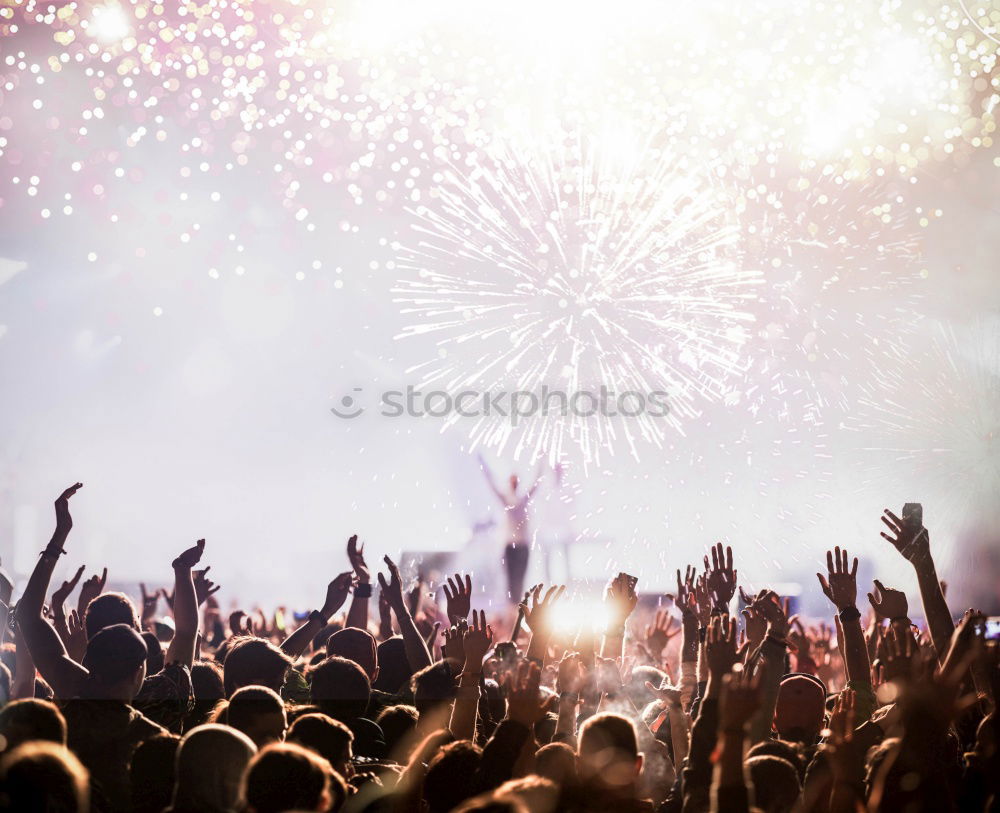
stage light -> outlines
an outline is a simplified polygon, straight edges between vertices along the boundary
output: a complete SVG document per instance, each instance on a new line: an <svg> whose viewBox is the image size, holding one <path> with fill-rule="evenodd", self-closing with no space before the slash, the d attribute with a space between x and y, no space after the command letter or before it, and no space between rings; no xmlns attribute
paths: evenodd
<svg viewBox="0 0 1000 813"><path fill-rule="evenodd" d="M90 26L90 31L92 35L102 42L107 43L116 42L126 37L130 31L129 21L122 9L116 5L107 5L94 8Z"/></svg>

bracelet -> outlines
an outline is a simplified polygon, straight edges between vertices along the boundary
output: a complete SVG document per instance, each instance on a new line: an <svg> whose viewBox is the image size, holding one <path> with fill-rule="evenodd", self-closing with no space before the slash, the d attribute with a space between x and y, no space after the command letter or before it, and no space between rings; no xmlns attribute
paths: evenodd
<svg viewBox="0 0 1000 813"><path fill-rule="evenodd" d="M360 598L370 598L372 595L372 587L370 583L361 582L354 589L354 596Z"/></svg>
<svg viewBox="0 0 1000 813"><path fill-rule="evenodd" d="M571 692L568 691L559 693L559 699L560 703L565 702L569 702L576 706L580 701L580 697L578 692Z"/></svg>
<svg viewBox="0 0 1000 813"><path fill-rule="evenodd" d="M51 551L48 547L40 553L40 558L54 558L58 559L59 556L64 554L67 552L65 550L61 549L57 551Z"/></svg>
<svg viewBox="0 0 1000 813"><path fill-rule="evenodd" d="M861 614L856 606L849 606L840 610L839 617L842 623L847 623L861 619Z"/></svg>

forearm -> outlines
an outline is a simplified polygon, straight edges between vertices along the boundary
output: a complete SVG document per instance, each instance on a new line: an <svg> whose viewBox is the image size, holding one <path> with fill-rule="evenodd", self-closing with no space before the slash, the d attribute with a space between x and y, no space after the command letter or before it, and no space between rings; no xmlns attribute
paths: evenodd
<svg viewBox="0 0 1000 813"><path fill-rule="evenodd" d="M680 706L671 706L668 710L668 717L670 724L670 731L674 762L676 766L681 766L687 757L689 748L689 726L688 717Z"/></svg>
<svg viewBox="0 0 1000 813"><path fill-rule="evenodd" d="M532 632L526 654L527 661L537 663L539 667L543 667L548 648L548 644L549 638L547 634Z"/></svg>
<svg viewBox="0 0 1000 813"><path fill-rule="evenodd" d="M363 630L367 630L369 615L369 599L371 595L371 590L370 585L360 584L355 589L346 620L346 626Z"/></svg>
<svg viewBox="0 0 1000 813"><path fill-rule="evenodd" d="M14 700L34 697L34 691L36 672L35 665L27 646L22 639L16 647L15 656L15 669L12 681L11 692L11 699Z"/></svg>
<svg viewBox="0 0 1000 813"><path fill-rule="evenodd" d="M933 560L928 556L924 561L914 562L921 598L928 627L938 658L942 658L947 651L955 626L938 578Z"/></svg>
<svg viewBox="0 0 1000 813"><path fill-rule="evenodd" d="M413 618L404 606L396 606L394 610L404 643L404 652L414 674L433 662L424 640L416 626Z"/></svg>
<svg viewBox="0 0 1000 813"><path fill-rule="evenodd" d="M310 617L307 621L285 638L280 645L280 649L291 658L298 658L304 653L313 639L322 629L324 625L320 620Z"/></svg>
<svg viewBox="0 0 1000 813"><path fill-rule="evenodd" d="M625 632L624 628L615 627L607 630L604 635L602 640L601 657L608 659L620 659L623 655Z"/></svg>
<svg viewBox="0 0 1000 813"><path fill-rule="evenodd" d="M748 796L743 765L744 733L742 729L720 732L717 745L717 756L712 793L712 810L721 813L749 809L746 803ZM743 805L739 804L739 799L743 799Z"/></svg>
<svg viewBox="0 0 1000 813"><path fill-rule="evenodd" d="M176 567L173 612L175 627L175 633L168 648L165 658L165 664L179 663L191 667L193 663L199 624L198 603L190 567Z"/></svg>
<svg viewBox="0 0 1000 813"><path fill-rule="evenodd" d="M565 693L560 695L556 728L556 735L552 740L575 742L576 728L578 708L578 696L571 693Z"/></svg>
<svg viewBox="0 0 1000 813"><path fill-rule="evenodd" d="M841 625L843 632L845 665L848 681L859 683L871 683L871 669L868 652L860 617L845 621L841 618Z"/></svg>
<svg viewBox="0 0 1000 813"><path fill-rule="evenodd" d="M476 733L476 725L480 695L480 688L479 684L480 674L474 673L475 667L466 663L460 681L450 720L449 729L456 738L460 740L467 739L474 742Z"/></svg>
<svg viewBox="0 0 1000 813"><path fill-rule="evenodd" d="M773 638L768 637L762 642L760 650L760 663L758 667L760 676L760 706L751 721L748 737L751 746L770 737L781 679L784 672L785 646Z"/></svg>

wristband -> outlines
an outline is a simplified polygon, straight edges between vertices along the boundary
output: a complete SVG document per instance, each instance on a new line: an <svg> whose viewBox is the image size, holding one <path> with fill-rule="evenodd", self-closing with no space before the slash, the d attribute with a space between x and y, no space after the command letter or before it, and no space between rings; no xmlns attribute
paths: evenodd
<svg viewBox="0 0 1000 813"><path fill-rule="evenodd" d="M847 623L861 619L861 614L856 606L849 606L840 610L839 615L840 621L843 623Z"/></svg>
<svg viewBox="0 0 1000 813"><path fill-rule="evenodd" d="M315 610L310 613L308 620L311 622L314 621L318 621L322 626L326 626L328 619L319 610Z"/></svg>
<svg viewBox="0 0 1000 813"><path fill-rule="evenodd" d="M65 550L61 549L57 551L51 551L48 547L40 553L40 558L53 558L58 559L59 556L64 554L67 552Z"/></svg>
<svg viewBox="0 0 1000 813"><path fill-rule="evenodd" d="M569 702L576 706L580 701L580 697L578 692L570 692L566 691L559 694L559 702Z"/></svg>
<svg viewBox="0 0 1000 813"><path fill-rule="evenodd" d="M360 598L370 598L372 595L372 588L371 584L362 582L357 585L354 589L354 596Z"/></svg>

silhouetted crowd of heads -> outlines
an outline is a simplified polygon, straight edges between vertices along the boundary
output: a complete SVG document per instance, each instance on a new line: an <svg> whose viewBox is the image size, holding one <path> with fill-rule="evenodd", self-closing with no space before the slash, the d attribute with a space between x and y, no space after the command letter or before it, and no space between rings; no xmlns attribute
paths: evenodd
<svg viewBox="0 0 1000 813"><path fill-rule="evenodd" d="M700 565L678 570L675 593L640 604L636 577L614 574L604 591L598 628L591 613L567 624L565 587L537 585L519 603L496 611L479 605L483 587L468 575L406 584L392 559L373 572L355 536L345 546L349 569L335 577L314 606L222 614L200 540L172 560L172 585L133 597L105 590L108 571L83 579L84 567L56 586L52 574L72 560L70 503L78 483L56 499L56 530L24 584L0 579L6 634L0 658L0 811L141 813L279 813L283 811L518 812L745 811L976 811L1000 809L995 703L1000 669L991 623L975 610L953 615L935 568L928 531L910 516L884 512L882 535L916 576L920 604L890 586L857 584L857 560L838 547L830 551L815 588L828 599L829 615L821 620L791 615L788 599L768 589L746 592L739 582L731 549L715 544Z"/></svg>

